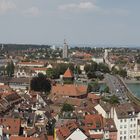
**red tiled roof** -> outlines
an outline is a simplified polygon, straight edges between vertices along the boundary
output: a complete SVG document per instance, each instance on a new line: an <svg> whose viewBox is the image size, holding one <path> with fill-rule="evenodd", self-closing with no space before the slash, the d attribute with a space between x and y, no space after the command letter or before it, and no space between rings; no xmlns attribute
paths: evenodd
<svg viewBox="0 0 140 140"><path fill-rule="evenodd" d="M48 136L48 138L47 136L48 140L54 140L53 136Z"/></svg>
<svg viewBox="0 0 140 140"><path fill-rule="evenodd" d="M10 136L10 140L40 140L40 138L28 137L15 136Z"/></svg>
<svg viewBox="0 0 140 140"><path fill-rule="evenodd" d="M89 114L85 116L85 118L84 122L87 129L99 129L100 127L100 129L104 127L103 119L102 115L94 114Z"/></svg>
<svg viewBox="0 0 140 140"><path fill-rule="evenodd" d="M0 85L0 89L9 89L11 88L7 85Z"/></svg>
<svg viewBox="0 0 140 140"><path fill-rule="evenodd" d="M63 76L65 78L73 78L74 76L72 71L68 68L65 72Z"/></svg>
<svg viewBox="0 0 140 140"><path fill-rule="evenodd" d="M89 138L98 139L102 139L103 138L103 134L94 134L89 136L91 137Z"/></svg>
<svg viewBox="0 0 140 140"><path fill-rule="evenodd" d="M22 64L25 65L44 65L44 63L42 62L20 62L17 64L22 65Z"/></svg>
<svg viewBox="0 0 140 140"><path fill-rule="evenodd" d="M67 137L78 127L75 121L70 121L60 127L58 129L56 132L57 136L62 140L63 140Z"/></svg>
<svg viewBox="0 0 140 140"><path fill-rule="evenodd" d="M0 125L1 125L5 128L3 129L4 133L14 135L18 135L20 131L21 120L20 119L6 118L0 118Z"/></svg>
<svg viewBox="0 0 140 140"><path fill-rule="evenodd" d="M81 85L67 84L62 85L60 84L56 84L56 85L52 87L52 94L60 95L67 96L78 96L85 95L87 92L87 86Z"/></svg>
<svg viewBox="0 0 140 140"><path fill-rule="evenodd" d="M94 100L98 100L102 98L101 97L93 93L88 93L88 98L90 98Z"/></svg>

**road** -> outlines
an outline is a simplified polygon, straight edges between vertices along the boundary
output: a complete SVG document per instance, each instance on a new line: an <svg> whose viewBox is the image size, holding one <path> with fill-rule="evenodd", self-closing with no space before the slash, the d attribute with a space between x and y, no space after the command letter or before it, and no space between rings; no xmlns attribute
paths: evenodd
<svg viewBox="0 0 140 140"><path fill-rule="evenodd" d="M110 91L113 95L115 95L120 99L120 103L123 103L128 102L128 98L126 92L127 94L126 88L125 87L117 76L109 75L111 74L106 74L105 76L105 80L108 87L109 87Z"/></svg>

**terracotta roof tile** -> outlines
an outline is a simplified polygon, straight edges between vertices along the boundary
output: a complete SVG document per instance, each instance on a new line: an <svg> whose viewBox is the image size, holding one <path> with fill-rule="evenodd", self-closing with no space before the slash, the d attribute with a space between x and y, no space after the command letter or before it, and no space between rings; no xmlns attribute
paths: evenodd
<svg viewBox="0 0 140 140"><path fill-rule="evenodd" d="M20 62L17 64L23 65L21 64L26 65L24 64L31 65L44 65L44 63L42 62Z"/></svg>
<svg viewBox="0 0 140 140"><path fill-rule="evenodd" d="M74 76L72 71L68 68L65 72L63 76L65 78L73 78Z"/></svg>
<svg viewBox="0 0 140 140"><path fill-rule="evenodd" d="M48 138L47 136L48 140L54 140L53 136L48 136Z"/></svg>
<svg viewBox="0 0 140 140"><path fill-rule="evenodd" d="M56 84L56 85L52 87L52 94L58 95L69 96L78 96L85 95L87 92L87 86L81 85L67 84L62 85L60 84Z"/></svg>
<svg viewBox="0 0 140 140"><path fill-rule="evenodd" d="M78 127L75 121L70 121L60 127L58 129L56 132L57 136L62 140L63 140L67 137Z"/></svg>
<svg viewBox="0 0 140 140"><path fill-rule="evenodd" d="M90 115L86 115L85 118L84 122L86 127L89 129L99 129L100 127L100 129L104 127L103 118L101 115L95 114L88 114Z"/></svg>
<svg viewBox="0 0 140 140"><path fill-rule="evenodd" d="M10 139L11 140L40 140L40 138L28 137L15 136L11 136Z"/></svg>
<svg viewBox="0 0 140 140"><path fill-rule="evenodd" d="M92 138L95 139L102 139L103 138L103 134L94 134L89 136Z"/></svg>
<svg viewBox="0 0 140 140"><path fill-rule="evenodd" d="M3 133L14 135L18 135L20 133L20 129L21 121L20 119L6 118L0 118L0 126L1 124L4 128L3 131L5 132Z"/></svg>
<svg viewBox="0 0 140 140"><path fill-rule="evenodd" d="M88 93L88 98L95 100L97 100L101 99L101 97L97 95L92 93Z"/></svg>

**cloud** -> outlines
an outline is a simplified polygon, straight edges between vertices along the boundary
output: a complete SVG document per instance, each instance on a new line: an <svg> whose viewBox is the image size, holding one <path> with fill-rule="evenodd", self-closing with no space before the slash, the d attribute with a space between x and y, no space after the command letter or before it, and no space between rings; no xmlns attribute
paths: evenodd
<svg viewBox="0 0 140 140"><path fill-rule="evenodd" d="M79 2L81 3L76 4L78 3L73 3L61 5L57 8L60 10L96 10L99 8L94 4L96 3L88 2Z"/></svg>
<svg viewBox="0 0 140 140"><path fill-rule="evenodd" d="M64 11L68 11L72 12L75 11L73 12L78 11L91 11L99 15L108 16L128 16L130 14L128 10L124 9L116 8L111 8L107 9L104 7L102 7L98 6L96 2L98 1L96 0L92 0L92 3L91 1L83 0L82 2L78 3L72 3L60 5L58 7L59 10Z"/></svg>
<svg viewBox="0 0 140 140"><path fill-rule="evenodd" d="M23 12L24 15L27 16L35 17L40 15L40 11L39 8L35 7L32 7L24 11Z"/></svg>
<svg viewBox="0 0 140 140"><path fill-rule="evenodd" d="M5 14L7 12L12 10L16 8L16 7L15 3L10 0L0 0L0 14Z"/></svg>

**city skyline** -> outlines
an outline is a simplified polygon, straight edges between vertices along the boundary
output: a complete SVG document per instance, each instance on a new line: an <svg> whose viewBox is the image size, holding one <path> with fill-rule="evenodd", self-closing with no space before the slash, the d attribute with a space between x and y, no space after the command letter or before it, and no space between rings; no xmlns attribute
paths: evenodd
<svg viewBox="0 0 140 140"><path fill-rule="evenodd" d="M140 45L139 34L140 36L140 30L139 25L140 21L138 12L140 12L139 7L140 2L138 0L134 1L128 0L121 1L121 0L114 1L108 0L109 1L101 0L88 0L66 1L62 0L58 1L53 1L49 0L47 1L43 0L39 1L35 0L26 1L18 0L0 0L0 16L1 20L0 25L0 43L9 43L41 44L63 44L63 39L66 38L69 44L98 44L131 45Z"/></svg>

